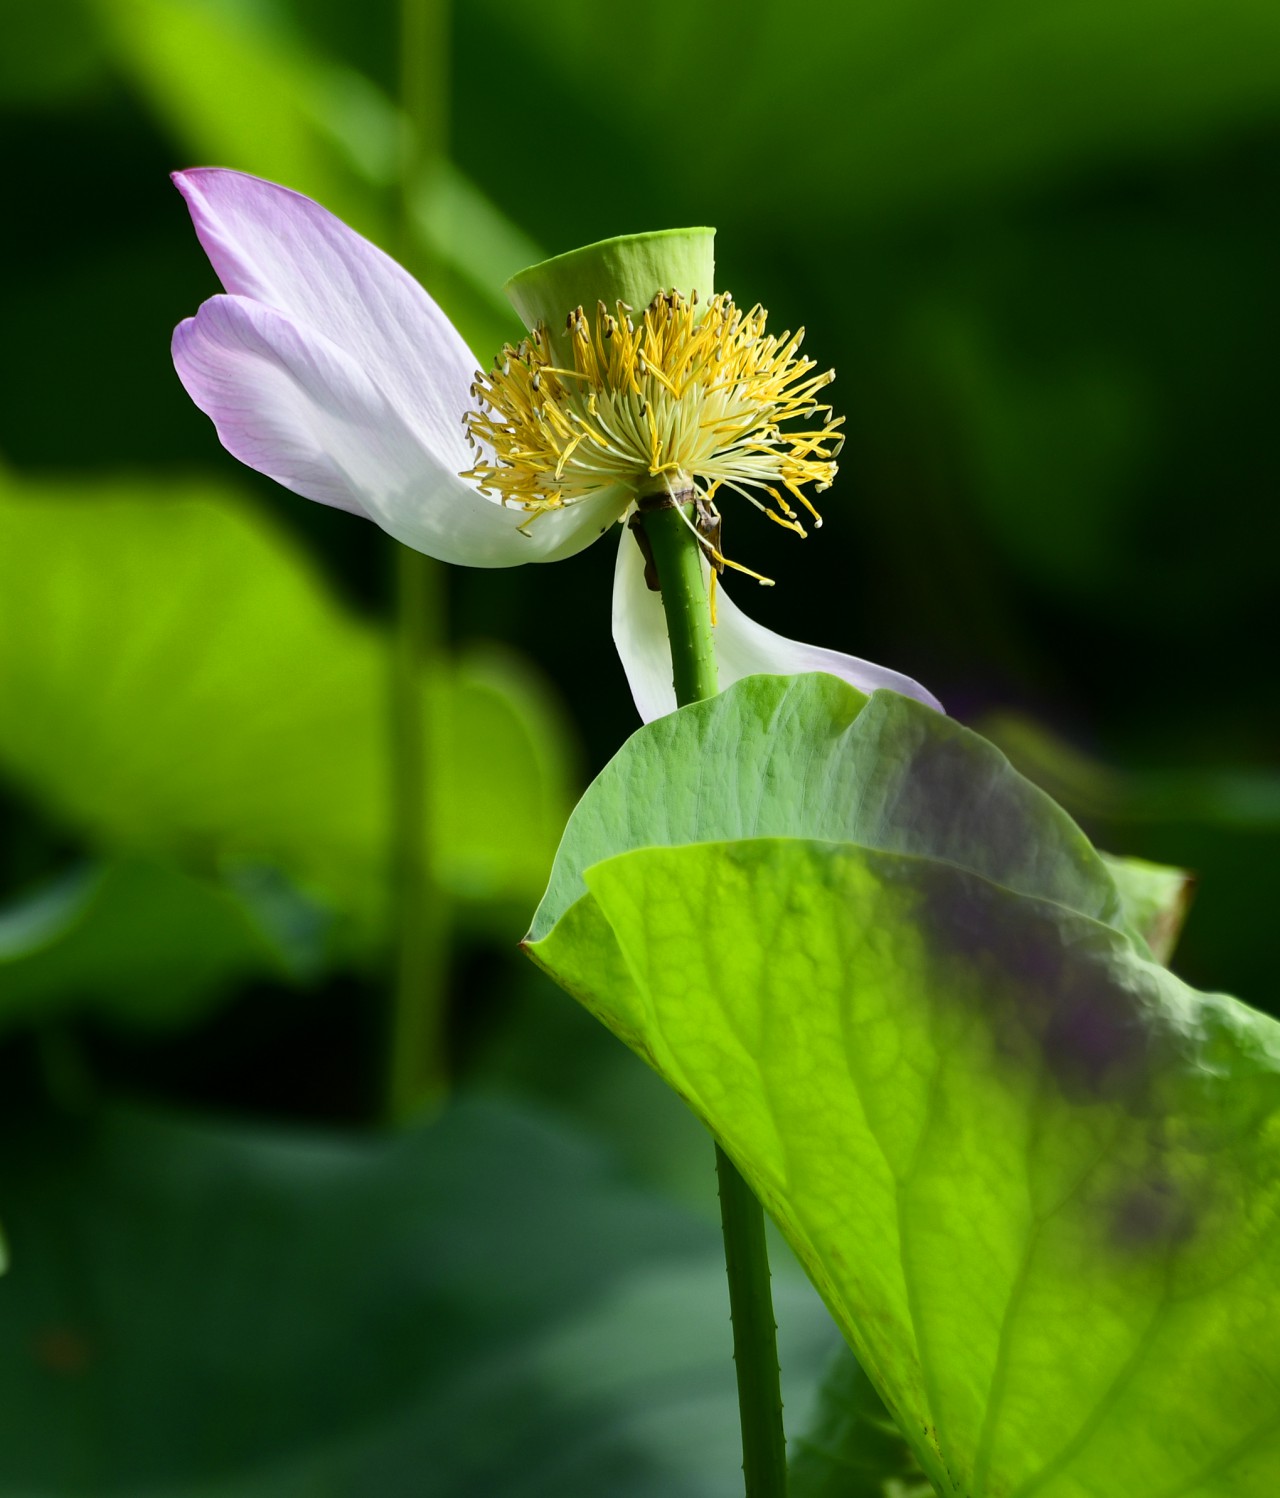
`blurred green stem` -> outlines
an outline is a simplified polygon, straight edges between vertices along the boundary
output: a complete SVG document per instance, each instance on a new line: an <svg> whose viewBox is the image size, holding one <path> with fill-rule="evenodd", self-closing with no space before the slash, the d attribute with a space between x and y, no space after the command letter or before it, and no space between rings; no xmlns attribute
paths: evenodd
<svg viewBox="0 0 1280 1498"><path fill-rule="evenodd" d="M727 1154L716 1144L716 1164L729 1291L742 1436L743 1468L746 1498L784 1498L787 1479L779 1368L763 1209ZM661 591L672 656L673 680L678 707L716 695L719 688L700 544L692 528L692 494L684 505L674 502L683 496L666 494L640 501L641 519Z"/></svg>
<svg viewBox="0 0 1280 1498"><path fill-rule="evenodd" d="M392 779L392 875L394 883L395 961L386 1033L381 1094L385 1120L398 1124L439 1099L446 1086L445 1038L450 910L434 866L430 772L439 757L432 744L432 720L426 704L426 686L441 663L446 621L445 571L435 560L402 546L397 549L395 579L397 605L393 668ZM449 15L447 0L401 0L399 41L404 132L400 178L401 258L428 282L437 280L415 241L412 226L414 196L429 173L443 160L447 148Z"/></svg>
<svg viewBox="0 0 1280 1498"><path fill-rule="evenodd" d="M438 564L406 547L396 548L397 619L394 639L392 765L393 822L392 871L394 892L395 952L390 1009L387 1026L382 1102L387 1123L401 1123L439 1099L446 1087L445 1026L450 911L433 865L430 767L434 761L427 685L439 662L444 600L437 584Z"/></svg>

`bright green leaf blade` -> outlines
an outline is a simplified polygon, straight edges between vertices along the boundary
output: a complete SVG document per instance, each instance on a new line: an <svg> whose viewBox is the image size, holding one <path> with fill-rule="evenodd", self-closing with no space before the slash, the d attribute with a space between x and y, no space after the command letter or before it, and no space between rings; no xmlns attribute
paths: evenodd
<svg viewBox="0 0 1280 1498"><path fill-rule="evenodd" d="M634 994L618 1028L640 1025L642 1050L723 1141L789 1238L940 1491L1032 1498L1269 1498L1280 1483L1280 1350L1269 1311L1280 1287L1280 1025L1228 999L1200 996L1139 953L1122 933L1045 900L1028 899L943 862L836 845L777 839L636 851L591 868L572 939L581 987L596 953L604 980L622 954ZM555 974L560 928L533 950ZM593 1006L607 1018L612 996L599 986Z"/></svg>
<svg viewBox="0 0 1280 1498"><path fill-rule="evenodd" d="M1019 891L1050 898L1108 922L1122 919L1119 898L1099 856L1064 811L1016 771L995 747L954 721L894 693L879 692L869 699L835 677L750 677L705 703L694 704L640 729L598 776L570 818L546 894L534 918L529 939L544 937L584 891L583 872L591 864L631 848L766 836L818 838L931 856L957 863Z"/></svg>
<svg viewBox="0 0 1280 1498"><path fill-rule="evenodd" d="M382 1138L229 1127L119 1110L79 1127L23 1116L0 1137L0 1188L13 1247L12 1276L0 1286L0 1394L7 1438L0 1446L0 1491L40 1498L166 1493L174 1498L312 1498L318 1494L377 1494L381 1498L595 1498L734 1498L741 1484L726 1291L716 1226L623 1182L604 1153L534 1113L475 1100L456 1105L433 1127ZM793 1405L808 1406L832 1340L827 1314L798 1277L780 1287Z"/></svg>
<svg viewBox="0 0 1280 1498"><path fill-rule="evenodd" d="M0 1026L48 1018L71 1009L94 1009L134 1024L169 1023L194 1016L245 978L260 977L297 982L315 975L325 964L326 915L265 870L243 870L235 884L216 884L172 868L133 858L78 870L0 910Z"/></svg>
<svg viewBox="0 0 1280 1498"><path fill-rule="evenodd" d="M176 859L191 870L214 872L246 863L277 865L305 890L340 908L366 938L384 922L389 845L389 645L385 635L347 615L285 537L219 485L165 484L166 500L141 483L0 493L0 770L58 815L102 845ZM567 800L566 746L558 719L528 669L486 654L453 665L429 687L438 760L430 767L437 871L446 888L477 905L531 903L541 884Z"/></svg>
<svg viewBox="0 0 1280 1498"><path fill-rule="evenodd" d="M1142 935L1157 961L1167 963L1171 957L1186 919L1194 892L1195 878L1188 871L1135 858L1103 854L1103 859L1117 887L1127 920Z"/></svg>

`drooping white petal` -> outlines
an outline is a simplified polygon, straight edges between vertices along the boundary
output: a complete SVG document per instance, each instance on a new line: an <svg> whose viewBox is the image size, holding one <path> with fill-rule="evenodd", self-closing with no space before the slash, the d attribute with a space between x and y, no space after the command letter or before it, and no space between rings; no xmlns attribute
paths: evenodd
<svg viewBox="0 0 1280 1498"><path fill-rule="evenodd" d="M782 637L751 620L733 604L722 585L717 588L717 622L713 635L721 690L749 674L791 674L820 671L841 677L866 694L883 687L913 698L938 711L943 710L936 698L917 682L897 672L848 655ZM613 603L613 635L638 710L645 723L672 711L676 707L668 639L660 595L645 586L643 558L633 536L623 531L616 564Z"/></svg>
<svg viewBox="0 0 1280 1498"><path fill-rule="evenodd" d="M635 704L644 723L673 711L675 703L669 643L660 595L649 590L644 578L644 560L634 536L624 527L621 532L615 567L612 607L613 636Z"/></svg>
<svg viewBox="0 0 1280 1498"><path fill-rule="evenodd" d="M319 333L252 299L219 295L174 330L173 357L181 380L196 404L212 418L224 445L240 460L308 498L364 514L404 543L448 563L497 568L559 558L581 549L605 530L627 501L619 494L533 517L485 498L424 440L353 357Z"/></svg>
<svg viewBox="0 0 1280 1498"><path fill-rule="evenodd" d="M464 341L425 290L391 258L310 198L270 182L222 168L200 168L174 174L174 181L186 201L198 237L227 293L255 300L286 315L296 325L320 334L354 361L424 444L432 448L444 466L460 472L473 462L461 422L476 364Z"/></svg>

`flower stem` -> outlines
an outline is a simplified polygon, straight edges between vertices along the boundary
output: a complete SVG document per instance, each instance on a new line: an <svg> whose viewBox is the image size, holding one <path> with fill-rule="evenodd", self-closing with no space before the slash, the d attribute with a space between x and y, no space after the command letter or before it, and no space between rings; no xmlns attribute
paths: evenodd
<svg viewBox="0 0 1280 1498"><path fill-rule="evenodd" d="M783 1498L786 1490L785 1444L776 1339L763 1209L727 1154L716 1144L716 1164L730 1302L742 1438L746 1498ZM692 495L687 506L671 502L681 496L662 495L640 503L641 519L661 590L670 643L676 700L679 707L717 694L718 684L701 548L691 526Z"/></svg>
<svg viewBox="0 0 1280 1498"><path fill-rule="evenodd" d="M395 563L396 619L392 669L392 870L395 931L394 968L383 1045L381 1107L386 1123L399 1124L439 1099L446 1087L445 1034L450 911L433 867L430 771L436 760L426 696L433 670L439 668L446 613L444 569L429 557L399 545ZM401 258L431 280L432 267L422 265L411 222L413 197L425 173L436 167L446 148L448 84L448 0L400 0L401 97L405 120L400 180Z"/></svg>
<svg viewBox="0 0 1280 1498"><path fill-rule="evenodd" d="M661 591L671 651L675 695L679 706L710 698L719 691L707 593L699 544L687 521L692 505L674 505L668 495L641 502L641 517Z"/></svg>
<svg viewBox="0 0 1280 1498"><path fill-rule="evenodd" d="M764 1216L761 1205L726 1153L717 1144L715 1151L721 1217L730 1300L742 1437L744 1481L747 1498L783 1498L787 1484L785 1445L774 1310L772 1302Z"/></svg>

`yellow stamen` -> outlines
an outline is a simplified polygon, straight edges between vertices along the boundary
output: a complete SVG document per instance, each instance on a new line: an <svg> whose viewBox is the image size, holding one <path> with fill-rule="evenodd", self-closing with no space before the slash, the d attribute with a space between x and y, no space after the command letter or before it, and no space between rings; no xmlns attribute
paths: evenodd
<svg viewBox="0 0 1280 1498"><path fill-rule="evenodd" d="M798 354L805 331L766 336L766 313L758 306L743 314L727 292L712 297L705 307L672 291L658 294L637 320L625 304L598 305L593 328L580 306L565 319L572 366L553 363L546 329L539 328L517 346L506 346L490 374L478 374L471 390L480 407L463 417L479 460L465 475L506 503L536 514L591 498L606 488L621 486L639 496L676 479L708 501L722 485L734 489L784 528L806 535L786 495L801 503L819 526L822 519L801 488L812 483L820 493L831 485L843 436L841 422L817 396L835 377ZM703 540L712 560L768 581L722 557ZM816 420L819 426L784 430L790 424Z"/></svg>

